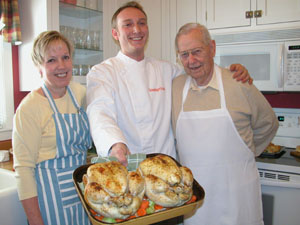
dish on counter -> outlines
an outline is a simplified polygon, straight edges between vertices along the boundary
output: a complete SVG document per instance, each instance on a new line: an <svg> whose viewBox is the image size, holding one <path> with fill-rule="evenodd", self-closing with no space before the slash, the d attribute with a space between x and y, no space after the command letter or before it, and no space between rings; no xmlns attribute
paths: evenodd
<svg viewBox="0 0 300 225"><path fill-rule="evenodd" d="M284 151L284 147L279 145L276 145L271 142L267 147L261 154L259 157L264 158L278 158L282 156L286 151Z"/></svg>
<svg viewBox="0 0 300 225"><path fill-rule="evenodd" d="M295 157L300 158L300 145L295 147L297 148L295 150L290 152L290 156L291 155Z"/></svg>

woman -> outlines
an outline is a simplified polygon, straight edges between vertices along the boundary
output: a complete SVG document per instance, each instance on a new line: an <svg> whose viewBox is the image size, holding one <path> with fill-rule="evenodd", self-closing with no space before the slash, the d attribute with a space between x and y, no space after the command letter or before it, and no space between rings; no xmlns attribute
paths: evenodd
<svg viewBox="0 0 300 225"><path fill-rule="evenodd" d="M18 193L30 225L55 224L90 224L76 192L72 179L72 174L75 169L86 162L86 153L92 144L87 116L83 108L85 101L85 87L71 81L72 77L72 47L66 38L56 31L48 31L40 34L36 39L33 46L32 59L37 67L43 81L43 85L37 89L30 92L23 100L17 110L14 118L13 137L14 161L18 187Z"/></svg>

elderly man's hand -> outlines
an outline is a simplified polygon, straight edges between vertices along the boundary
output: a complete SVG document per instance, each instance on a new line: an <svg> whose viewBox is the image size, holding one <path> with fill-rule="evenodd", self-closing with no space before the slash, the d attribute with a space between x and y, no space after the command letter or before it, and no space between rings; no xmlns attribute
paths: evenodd
<svg viewBox="0 0 300 225"><path fill-rule="evenodd" d="M129 165L128 164L126 156L130 154L130 152L126 145L122 143L117 143L112 146L111 151L109 156L113 156L117 158L119 162L120 162L125 166Z"/></svg>
<svg viewBox="0 0 300 225"><path fill-rule="evenodd" d="M238 81L242 81L244 83L248 81L249 84L251 84L253 83L253 79L250 76L247 69L242 65L240 64L233 64L230 66L230 70L234 72L233 77L234 78Z"/></svg>

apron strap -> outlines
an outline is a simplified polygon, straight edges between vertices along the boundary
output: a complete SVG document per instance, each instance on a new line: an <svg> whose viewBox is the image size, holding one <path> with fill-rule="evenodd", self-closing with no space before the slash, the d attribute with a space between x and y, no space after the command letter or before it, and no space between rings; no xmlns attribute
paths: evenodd
<svg viewBox="0 0 300 225"><path fill-rule="evenodd" d="M217 79L218 86L220 95L220 101L221 107L222 109L226 109L226 103L224 91L222 79L221 71L219 66L215 64L214 68L216 77Z"/></svg>
<svg viewBox="0 0 300 225"><path fill-rule="evenodd" d="M58 113L59 112L56 105L51 93L50 92L48 88L47 88L45 84L43 84L42 89L44 93L48 100L51 107L54 112L54 113ZM78 111L80 111L80 107L72 91L69 87L70 86L67 86L67 90L75 107L76 107Z"/></svg>
<svg viewBox="0 0 300 225"><path fill-rule="evenodd" d="M74 105L77 109L79 112L80 108L80 107L71 89L68 85L67 88L67 89L69 93L71 98Z"/></svg>
<svg viewBox="0 0 300 225"><path fill-rule="evenodd" d="M49 102L50 105L54 113L58 113L58 110L55 103L53 98L49 90L46 86L45 83L42 85L42 89Z"/></svg>

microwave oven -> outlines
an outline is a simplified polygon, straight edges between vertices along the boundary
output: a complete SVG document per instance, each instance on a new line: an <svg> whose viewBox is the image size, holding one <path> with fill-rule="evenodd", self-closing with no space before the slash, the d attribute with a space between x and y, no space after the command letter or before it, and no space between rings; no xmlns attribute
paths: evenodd
<svg viewBox="0 0 300 225"><path fill-rule="evenodd" d="M254 81L255 86L261 91L269 92L270 91L300 91L300 40L295 41L269 42L263 43L241 44L217 46L216 49L215 63L221 66L226 67L234 63L238 63L244 65L248 70Z"/></svg>

